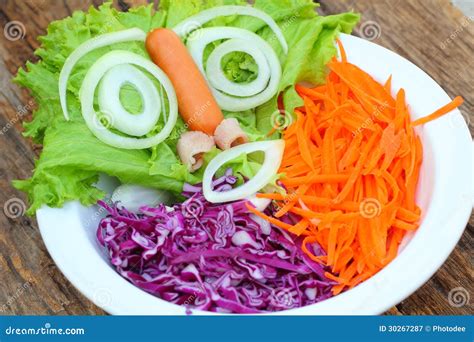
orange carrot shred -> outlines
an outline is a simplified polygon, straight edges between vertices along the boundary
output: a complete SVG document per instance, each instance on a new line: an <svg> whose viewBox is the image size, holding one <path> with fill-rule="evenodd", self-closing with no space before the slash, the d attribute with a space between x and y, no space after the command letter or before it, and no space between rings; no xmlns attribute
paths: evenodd
<svg viewBox="0 0 474 342"><path fill-rule="evenodd" d="M337 294L360 283L372 276L396 257L400 243L407 232L416 230L420 224L421 210L416 204L416 189L423 157L423 146L413 127L431 121L449 112L463 103L463 99L459 97L426 117L411 121L404 88L392 93L392 76L383 84L378 83L375 79L358 67L348 62L346 52L341 42L337 40L340 53L340 61L334 58L327 64L330 70L325 84L311 88L299 84L294 87L303 100L305 105L294 111L296 120L281 133L286 143L283 160L279 172L283 174L281 181L288 193L263 193L256 196L274 200L279 207L273 218L248 205L249 211L280 228L302 237L301 249L310 259L327 266L330 271L325 273L327 278L337 283L332 289L333 294ZM278 219L289 213L300 218L296 224L290 224ZM316 248L311 245L318 243L322 249L324 255L315 255Z"/></svg>
<svg viewBox="0 0 474 342"><path fill-rule="evenodd" d="M444 106L440 108L431 114L422 118L416 120L412 122L412 126L415 126L427 123L440 117L448 113L461 105L464 101L462 97L460 96L456 96L451 102Z"/></svg>
<svg viewBox="0 0 474 342"><path fill-rule="evenodd" d="M344 48L340 39L336 39L336 41L338 45L341 57L341 61L344 63L347 62L347 57L346 52Z"/></svg>
<svg viewBox="0 0 474 342"><path fill-rule="evenodd" d="M386 82L385 81L384 87L387 93L390 94L391 94L392 77L392 75L390 75Z"/></svg>

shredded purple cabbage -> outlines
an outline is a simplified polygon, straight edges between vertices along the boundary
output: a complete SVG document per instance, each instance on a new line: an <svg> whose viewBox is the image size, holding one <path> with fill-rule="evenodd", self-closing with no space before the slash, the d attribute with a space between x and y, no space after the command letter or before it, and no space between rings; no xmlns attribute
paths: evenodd
<svg viewBox="0 0 474 342"><path fill-rule="evenodd" d="M213 204L206 201L199 186L185 185L183 194L187 199L169 209L163 205L156 207L142 207L140 214L131 213L117 203L110 206L104 202L99 202L110 214L100 222L97 232L98 241L106 247L111 261L118 273L140 288L167 301L190 308L219 312L244 313L255 313L277 311L309 305L331 297L331 289L334 284L325 277L323 267L310 259L301 251L301 240L247 212L245 200L221 204ZM229 172L214 181L214 188L219 191L231 190L237 179ZM273 208L268 208L266 213L271 215ZM287 216L285 220L291 222L294 218Z"/></svg>

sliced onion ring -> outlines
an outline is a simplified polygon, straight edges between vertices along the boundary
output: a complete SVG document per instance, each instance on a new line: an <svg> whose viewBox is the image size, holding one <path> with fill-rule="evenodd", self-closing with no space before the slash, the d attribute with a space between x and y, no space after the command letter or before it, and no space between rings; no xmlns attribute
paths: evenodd
<svg viewBox="0 0 474 342"><path fill-rule="evenodd" d="M98 48L121 42L132 41L145 41L146 37L146 33L137 28L133 28L117 32L108 33L95 37L84 42L71 53L66 60L61 70L59 77L59 92L61 107L66 120L69 120L69 114L68 114L66 98L67 82L72 71L75 65L79 60L81 58L88 53Z"/></svg>
<svg viewBox="0 0 474 342"><path fill-rule="evenodd" d="M98 100L101 111L110 114L114 119L110 122L111 126L126 134L134 136L143 136L152 130L156 124L160 116L161 108L160 94L151 80L140 70L129 64L120 64L108 70L99 84ZM120 90L124 84L129 84L133 85L140 95L142 102L142 112L137 114L132 114L125 109L120 100Z"/></svg>
<svg viewBox="0 0 474 342"><path fill-rule="evenodd" d="M272 48L266 41L256 34L245 29L229 27L213 27L199 30L199 39L195 39L188 42L187 46L192 57L203 74L207 75L203 62L205 48L210 43L224 39L231 39L220 49L215 49L210 55L208 61L211 60L219 61L218 67L220 67L220 59L226 54L235 51L241 51L245 49L241 48L236 49L236 46L246 44L245 52L250 51L258 66L260 72L265 73L266 68L270 70L270 77L268 84L264 84L264 88L255 88L257 80L248 84L239 86L245 88L250 92L258 92L257 94L247 97L239 97L228 95L236 92L235 87L228 87L228 83L224 83L219 86L220 90L210 84L210 88L219 105L222 109L235 112L254 108L266 102L274 96L278 90L279 83L281 78L281 66L278 57ZM265 61L261 61L260 55L265 55Z"/></svg>
<svg viewBox="0 0 474 342"><path fill-rule="evenodd" d="M206 200L212 203L220 203L244 199L254 194L268 184L277 173L282 160L285 144L283 140L272 140L270 141L263 141L248 143L234 147L219 154L211 160L205 170L203 178L203 193ZM256 151L260 151L264 152L265 156L264 162L255 176L244 184L231 190L222 192L217 192L212 189L212 181L215 174L223 165L243 154L248 154Z"/></svg>
<svg viewBox="0 0 474 342"><path fill-rule="evenodd" d="M288 54L288 45L281 30L273 18L266 13L250 6L236 6L229 5L227 6L222 6L216 7L199 12L199 13L188 18L177 25L173 29L179 36L184 37L192 32L192 30L197 28L218 17L223 16L229 16L238 15L251 16L262 20L271 28L281 45L285 54Z"/></svg>
<svg viewBox="0 0 474 342"><path fill-rule="evenodd" d="M178 114L176 94L170 81L164 72L157 66L149 60L137 54L127 51L115 50L104 55L96 61L88 71L83 81L79 95L82 108L82 114L86 123L89 128L97 138L105 143L119 148L128 149L142 149L151 147L158 144L168 137L176 123ZM169 114L165 125L161 131L154 136L141 139L119 135L107 129L99 120L95 120L96 116L96 112L94 108L94 96L95 90L103 76L111 69L121 64L133 64L142 68L147 71L160 82L166 92L169 103ZM114 121L116 113L111 112L111 121Z"/></svg>

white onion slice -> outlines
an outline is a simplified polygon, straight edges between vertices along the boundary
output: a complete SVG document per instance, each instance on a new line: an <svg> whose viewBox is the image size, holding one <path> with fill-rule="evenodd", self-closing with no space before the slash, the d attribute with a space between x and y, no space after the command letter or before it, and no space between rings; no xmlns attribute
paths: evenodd
<svg viewBox="0 0 474 342"><path fill-rule="evenodd" d="M137 213L140 207L145 206L154 207L161 203L168 204L172 202L172 195L167 191L149 188L138 185L124 184L117 187L114 191L111 198L113 202L119 201L121 205L131 212Z"/></svg>
<svg viewBox="0 0 474 342"><path fill-rule="evenodd" d="M179 36L184 37L189 34L194 30L214 19L221 16L229 16L238 15L251 16L262 20L271 28L281 45L285 54L288 52L288 45L281 30L273 18L266 13L250 6L243 6L230 5L226 6L222 6L216 7L199 12L199 13L188 18L173 28L173 29Z"/></svg>
<svg viewBox="0 0 474 342"><path fill-rule="evenodd" d="M137 54L126 51L117 50L109 52L97 60L88 71L83 81L80 91L80 98L83 118L89 128L97 138L105 143L119 148L128 149L142 149L151 147L157 145L169 136L177 120L178 115L176 94L170 81L164 72L157 66L149 60ZM111 69L118 65L131 64L141 67L147 71L160 82L166 92L169 103L169 114L165 125L161 131L154 136L141 139L119 135L107 129L100 121L95 119L96 113L94 107L94 96L95 90L103 76ZM113 112L107 113L110 117L111 124L116 120L117 114Z"/></svg>
<svg viewBox="0 0 474 342"><path fill-rule="evenodd" d="M272 140L270 141L262 141L243 144L232 148L222 152L212 159L205 170L203 178L203 193L206 200L212 203L219 203L233 201L243 199L254 194L268 184L277 173L282 160L284 148L285 144L283 140ZM215 174L224 164L238 157L242 154L248 154L256 151L260 151L264 152L265 156L264 162L255 176L244 184L228 191L222 192L217 192L212 189L212 181Z"/></svg>
<svg viewBox="0 0 474 342"><path fill-rule="evenodd" d="M206 72L203 62L204 51L207 45L215 41L226 39L230 39L229 43L224 43L222 48L217 48L209 55L209 60L214 61L211 71L215 71L216 63L218 68L220 68L220 59L226 54L235 51L240 51L244 50L253 56L260 72L264 74L259 78L248 84L242 84L236 88L235 86L229 87L230 81L220 84L219 89L212 84L217 82L216 78L222 77L217 74L210 75L214 82L210 84L211 90L219 105L223 109L229 111L242 111L254 108L266 102L274 96L278 90L279 83L281 78L281 66L278 57L272 48L266 41L256 34L245 29L229 27L213 27L199 30L199 39L190 40L187 45L189 51L201 72L209 78L209 72ZM228 95L238 93L238 89L244 89L248 93L256 93L255 95L244 97L239 97ZM267 68L270 72L269 79L264 88L254 88L266 78ZM262 60L261 56L266 57ZM209 67L212 63L208 62Z"/></svg>
<svg viewBox="0 0 474 342"><path fill-rule="evenodd" d="M61 107L66 120L69 120L66 98L67 82L72 71L75 65L79 60L81 58L88 53L98 48L121 42L132 41L145 41L146 37L146 33L137 28L133 28L117 32L108 33L95 37L84 42L71 53L67 58L61 70L59 77L59 92Z"/></svg>
<svg viewBox="0 0 474 342"><path fill-rule="evenodd" d="M115 66L106 72L99 85L98 100L101 111L114 117L109 124L123 133L134 136L143 136L152 130L156 124L160 116L161 106L160 96L153 82L140 70L129 64L121 64ZM142 112L137 114L131 114L124 108L120 100L120 90L125 84L129 84L133 85L140 95L142 100Z"/></svg>

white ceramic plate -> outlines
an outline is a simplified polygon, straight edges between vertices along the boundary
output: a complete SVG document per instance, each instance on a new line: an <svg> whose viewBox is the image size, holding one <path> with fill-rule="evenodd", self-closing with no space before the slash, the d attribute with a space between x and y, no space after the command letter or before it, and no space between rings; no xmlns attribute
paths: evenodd
<svg viewBox="0 0 474 342"><path fill-rule="evenodd" d="M473 181L472 140L466 125L459 111L455 110L451 113L426 125L418 131L423 140L424 156L417 196L417 202L423 210L422 224L414 235L405 240L395 260L373 277L355 288L328 300L302 308L285 311L279 314L329 315L340 314L379 314L406 298L422 285L435 273L455 247L464 230L472 208ZM76 202L72 202L59 209L44 207L37 211L37 218L43 239L52 257L60 269L74 286L97 305L112 314L125 314L176 315L185 314L185 309L155 297L135 287L116 273L109 263L105 254L96 241L95 234L98 221L104 213L95 206L87 208ZM402 86L406 91L407 101L414 119L424 116L449 102L450 98L436 82L414 64L394 53L373 43L348 35L342 35L341 39L347 52L348 60L368 72L379 82L383 82L392 74L392 85L394 93ZM117 185L109 180L101 183L103 187L110 190ZM210 314L205 312L194 311L195 314Z"/></svg>

